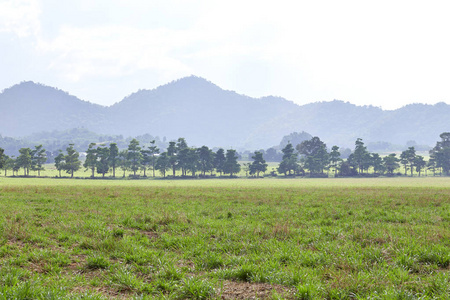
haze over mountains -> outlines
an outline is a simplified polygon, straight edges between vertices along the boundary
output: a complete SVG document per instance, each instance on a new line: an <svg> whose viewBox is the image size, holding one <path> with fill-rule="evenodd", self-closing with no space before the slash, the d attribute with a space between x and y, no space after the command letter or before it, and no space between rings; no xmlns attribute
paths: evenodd
<svg viewBox="0 0 450 300"><path fill-rule="evenodd" d="M83 127L95 132L105 134L121 134L125 136L135 136L147 133L169 139L185 137L190 145L200 146L202 145L251 149L267 148L278 144L282 137L292 132L306 131L314 136L319 136L330 147L334 145L353 147L356 138L361 137L366 142L375 142L382 141L397 144L403 144L412 140L419 144L434 145L443 131L450 131L450 105L439 103L435 105L411 104L396 110L388 111L372 106L358 106L341 101L319 102L300 106L290 101L277 97L253 98L225 90L202 78L192 76L177 80L152 90L140 90L108 108L81 100L58 89L31 82L23 82L5 90L0 95L0 134L4 136L19 137L42 131L62 130Z"/></svg>

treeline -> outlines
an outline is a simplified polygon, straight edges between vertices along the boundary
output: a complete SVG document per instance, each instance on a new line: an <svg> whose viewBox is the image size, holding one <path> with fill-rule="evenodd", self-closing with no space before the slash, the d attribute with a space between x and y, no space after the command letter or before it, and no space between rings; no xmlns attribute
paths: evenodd
<svg viewBox="0 0 450 300"><path fill-rule="evenodd" d="M120 170L124 178L127 172L132 172L132 177L140 176L139 172L143 171L143 176L147 178L147 171L151 171L151 176L155 177L157 170L163 178L170 174L173 178L180 172L182 177L202 177L226 175L232 177L241 171L236 150L219 148L216 152L204 145L198 148L189 147L184 137L177 140L169 142L165 151L161 153L155 139L143 146L136 138L131 140L126 149L120 150L117 143L99 144L91 143L86 151L84 162L80 161L80 153L74 148L74 144L70 144L65 151L59 150L53 161L61 178L63 170L73 178L75 172L83 167L92 172L90 177L95 177L96 173L104 177L108 174L116 178L116 171ZM289 176L328 177L330 171L334 173L334 177L345 176L377 176L384 175L391 176L403 174L397 171L403 169L405 175L417 172L419 176L425 171L429 170L435 175L450 175L450 132L445 132L440 135L441 140L429 152L429 161L417 153L413 145L398 156L394 153L382 157L378 154L369 152L362 139L358 138L355 142L355 147L352 153L345 159L341 158L340 148L334 145L329 151L326 144L316 137L303 141L295 146L289 141L282 150L282 158L276 170L270 172L273 177L282 174ZM30 170L37 171L39 176L47 159L45 149L40 145L32 148L20 148L18 158L8 157L0 147L0 168L4 169L6 177L9 169L18 175L19 170L23 169L23 176L29 176ZM257 177L267 172L268 165L262 151L255 151L251 157L252 161L242 165L246 173Z"/></svg>
<svg viewBox="0 0 450 300"><path fill-rule="evenodd" d="M149 134L145 134L134 137L125 137L121 135L114 135L100 134L90 131L85 128L72 128L74 129L62 130L63 131L58 130L35 133L31 136L20 138L14 138L2 136L0 134L0 148L4 149L6 154L15 155L21 148L34 147L34 145L42 145L46 149L47 163L53 163L55 158L59 153L59 149L65 149L69 144L73 144L75 149L79 152L84 152L93 141L103 144L116 143L120 149L125 149L129 143L134 138L147 141L155 140L157 145L161 148L166 148L168 144L165 137L161 139L157 136L153 136Z"/></svg>
<svg viewBox="0 0 450 300"><path fill-rule="evenodd" d="M170 171L175 178L177 170L181 170L182 176L200 176L215 175L212 173L226 174L231 177L240 172L241 168L236 150L230 149L225 151L221 148L214 152L206 146L198 148L188 147L184 138L179 138L177 142L173 141L169 142L167 150L161 153L155 140L150 141L149 146L141 146L137 139L132 139L126 149L120 151L116 143L111 143L107 146L91 143L86 151L84 162L80 161L80 153L75 150L74 144L70 144L65 151L59 150L59 154L54 158L55 166L61 178L63 170L73 178L75 172L83 167L92 172L90 177L95 177L96 172L104 177L109 172L112 177L116 177L116 170L123 171L123 178L127 172L133 172L133 177L137 177L137 171L143 171L145 178L148 170L152 171L152 176L156 177L155 170L159 172L164 178ZM0 168L4 169L6 177L9 169L18 175L19 170L23 168L23 175L28 176L30 170L39 172L44 169L43 164L46 160L45 149L40 145L33 150L29 148L21 148L17 159L3 154L1 147Z"/></svg>

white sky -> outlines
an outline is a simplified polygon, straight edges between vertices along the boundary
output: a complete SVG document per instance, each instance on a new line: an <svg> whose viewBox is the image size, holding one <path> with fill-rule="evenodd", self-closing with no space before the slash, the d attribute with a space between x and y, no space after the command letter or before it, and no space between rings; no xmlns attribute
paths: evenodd
<svg viewBox="0 0 450 300"><path fill-rule="evenodd" d="M109 106L139 89L150 89L191 74L203 77L224 88L254 97L270 95L280 96L300 104L337 99L360 105L372 105L392 109L411 103L423 103L450 102L450 1L391 1L339 0L317 1L173 0L0 0L0 90L25 80L30 80L59 88L88 101Z"/></svg>

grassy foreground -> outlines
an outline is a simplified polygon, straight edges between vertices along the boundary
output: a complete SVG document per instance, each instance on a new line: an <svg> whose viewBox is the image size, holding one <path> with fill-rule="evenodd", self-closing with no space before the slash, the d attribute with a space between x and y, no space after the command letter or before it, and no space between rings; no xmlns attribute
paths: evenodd
<svg viewBox="0 0 450 300"><path fill-rule="evenodd" d="M148 299L417 299L448 299L450 291L450 178L337 179L285 180L270 179L252 180L183 180L122 181L1 178L0 186L0 299L94 299L125 298Z"/></svg>

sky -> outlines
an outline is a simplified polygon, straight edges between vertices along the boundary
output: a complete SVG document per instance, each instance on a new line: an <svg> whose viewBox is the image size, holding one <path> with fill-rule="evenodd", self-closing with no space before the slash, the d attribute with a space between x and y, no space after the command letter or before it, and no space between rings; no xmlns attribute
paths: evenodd
<svg viewBox="0 0 450 300"><path fill-rule="evenodd" d="M401 1L329 0L323 1L203 0L0 0L0 91L22 81L32 81L59 88L84 100L108 106L141 89L151 89L183 77L193 75L202 77L223 88L253 97L279 96L300 104L338 99L359 105L371 105L388 109L395 109L411 103L450 103L450 76L449 1Z"/></svg>

